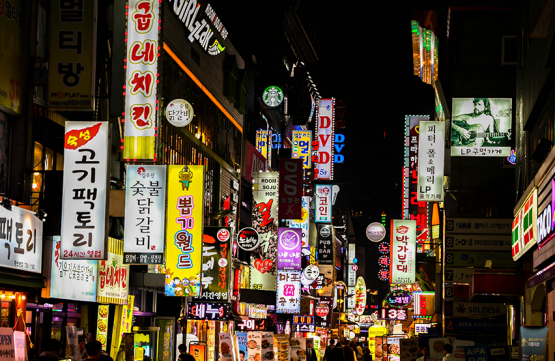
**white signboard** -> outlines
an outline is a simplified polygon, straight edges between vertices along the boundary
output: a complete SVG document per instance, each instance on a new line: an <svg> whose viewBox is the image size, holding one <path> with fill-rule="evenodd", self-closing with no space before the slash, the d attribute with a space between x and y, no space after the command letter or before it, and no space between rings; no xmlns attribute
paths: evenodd
<svg viewBox="0 0 555 361"><path fill-rule="evenodd" d="M155 142L158 108L157 98L158 78L159 71L157 65L160 52L158 37L159 39L160 2L154 1L129 0L127 14L127 22L126 79L124 92L125 98L124 158L155 159Z"/></svg>
<svg viewBox="0 0 555 361"><path fill-rule="evenodd" d="M289 220L289 228L300 228L302 232L302 248L309 248L309 220L310 222L309 211L310 197L306 196L302 196L302 219L296 220Z"/></svg>
<svg viewBox="0 0 555 361"><path fill-rule="evenodd" d="M499 316L506 314L507 308L504 304L490 303L481 303L459 302L453 302L453 317L459 317L482 318Z"/></svg>
<svg viewBox="0 0 555 361"><path fill-rule="evenodd" d="M128 165L126 179L125 218L124 249L124 263L139 264L159 264L163 263L165 225L166 174L167 167L163 165Z"/></svg>
<svg viewBox="0 0 555 361"><path fill-rule="evenodd" d="M55 298L91 302L96 302L97 261L91 260L64 260L60 258L61 248L61 244L59 240L60 236L55 236L52 248L52 259L50 285L50 297Z"/></svg>
<svg viewBox="0 0 555 361"><path fill-rule="evenodd" d="M177 127L184 127L188 125L193 120L194 114L194 110L191 104L185 100L181 99L175 99L167 105L165 114L168 121L171 124Z"/></svg>
<svg viewBox="0 0 555 361"><path fill-rule="evenodd" d="M314 178L324 180L333 180L333 169L334 147L334 113L335 100L332 98L328 99L320 99L319 101L317 121L317 132L318 150L316 151L317 155L317 164Z"/></svg>
<svg viewBox="0 0 555 361"><path fill-rule="evenodd" d="M446 238L445 246L447 248L465 250L502 250L509 251L511 248L511 236L496 235L451 235Z"/></svg>
<svg viewBox="0 0 555 361"><path fill-rule="evenodd" d="M106 244L108 229L108 214L107 210L109 194L108 182L109 174L109 151L110 147L109 132L109 122L86 122L66 121L65 126L63 190L61 246L62 251L61 259L106 259Z"/></svg>
<svg viewBox="0 0 555 361"><path fill-rule="evenodd" d="M353 287L356 285L356 271L353 267L349 266L348 269L348 281L347 285Z"/></svg>
<svg viewBox="0 0 555 361"><path fill-rule="evenodd" d="M299 314L300 310L301 275L301 271L289 271L277 270L277 290L276 309L276 313Z"/></svg>
<svg viewBox="0 0 555 361"><path fill-rule="evenodd" d="M42 273L42 254L43 240L42 236L43 222L36 217L34 212L29 211L19 207L12 206L11 212L0 205L0 266L29 272L38 273Z"/></svg>
<svg viewBox="0 0 555 361"><path fill-rule="evenodd" d="M431 324L427 323L416 323L415 326L415 333L418 334L426 334L428 333L428 329L431 327Z"/></svg>
<svg viewBox="0 0 555 361"><path fill-rule="evenodd" d="M411 284L415 283L416 255L416 221L412 220L391 220L390 261L390 284Z"/></svg>
<svg viewBox="0 0 555 361"><path fill-rule="evenodd" d="M418 185L417 201L444 201L443 182L443 178L445 131L445 122L433 121L421 121L420 124L418 152L420 158L418 162Z"/></svg>
<svg viewBox="0 0 555 361"><path fill-rule="evenodd" d="M353 287L348 287L347 292L347 297L348 295L347 302L347 308L350 309L354 309L356 304L356 300L355 296L356 292L354 285ZM356 285L356 281L355 279L355 283Z"/></svg>
<svg viewBox="0 0 555 361"><path fill-rule="evenodd" d="M356 250L356 244L351 242L352 243L349 243L348 261L349 265L350 264L354 263L354 261Z"/></svg>
<svg viewBox="0 0 555 361"><path fill-rule="evenodd" d="M332 185L327 185L315 184L315 223L332 223Z"/></svg>
<svg viewBox="0 0 555 361"><path fill-rule="evenodd" d="M446 220L445 228L447 233L451 233L466 234L470 233L475 234L501 234L510 235L512 227L512 219L490 219L468 218L451 218Z"/></svg>
<svg viewBox="0 0 555 361"><path fill-rule="evenodd" d="M14 353L14 361L23 361L27 360L26 354L27 348L26 340L27 336L26 336L25 332L19 331L15 331L14 329L13 333Z"/></svg>

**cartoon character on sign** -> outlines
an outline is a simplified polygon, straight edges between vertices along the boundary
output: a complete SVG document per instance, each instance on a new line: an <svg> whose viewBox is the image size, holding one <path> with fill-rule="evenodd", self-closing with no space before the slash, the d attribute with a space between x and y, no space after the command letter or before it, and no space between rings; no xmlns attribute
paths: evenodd
<svg viewBox="0 0 555 361"><path fill-rule="evenodd" d="M186 166L184 166L182 170L179 173L180 182L182 183L182 190L184 190L188 191L189 189L190 184L192 181L193 176L193 172Z"/></svg>

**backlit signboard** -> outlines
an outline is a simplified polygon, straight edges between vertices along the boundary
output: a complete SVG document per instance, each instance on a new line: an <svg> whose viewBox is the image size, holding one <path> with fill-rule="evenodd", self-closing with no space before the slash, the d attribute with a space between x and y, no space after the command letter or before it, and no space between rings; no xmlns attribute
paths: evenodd
<svg viewBox="0 0 555 361"><path fill-rule="evenodd" d="M202 276L201 280L202 286L202 294L200 298L207 300L228 302L230 298L229 292L229 288L231 273L231 247L232 231L230 227L214 227L204 226L202 245Z"/></svg>
<svg viewBox="0 0 555 361"><path fill-rule="evenodd" d="M512 98L453 98L451 140L452 144L451 151L451 156L480 157L509 157L511 153L512 119Z"/></svg>
<svg viewBox="0 0 555 361"><path fill-rule="evenodd" d="M332 185L326 185L316 184L315 199L315 223L331 223L332 219Z"/></svg>
<svg viewBox="0 0 555 361"><path fill-rule="evenodd" d="M230 318L231 310L231 303L200 302L193 302L187 303L187 318L197 320L227 320Z"/></svg>
<svg viewBox="0 0 555 361"><path fill-rule="evenodd" d="M278 270L301 270L301 243L302 233L300 229L296 228L289 228L279 227L278 244L278 249L277 264Z"/></svg>
<svg viewBox="0 0 555 361"><path fill-rule="evenodd" d="M516 214L512 224L512 252L513 260L517 260L525 253L537 243L537 199L538 193L537 188L535 188L528 196L526 200Z"/></svg>
<svg viewBox="0 0 555 361"><path fill-rule="evenodd" d="M554 215L555 209L555 192L552 190L555 189L555 179L551 179L549 182L551 183L551 201L547 203L547 204L543 210L539 212L537 219L537 229L538 233L537 240L538 247L540 248L548 242L552 238L555 233L555 219ZM545 188L541 188L546 192L547 185Z"/></svg>
<svg viewBox="0 0 555 361"><path fill-rule="evenodd" d="M256 135L256 148L259 153L266 159L267 167L271 167L272 163L271 154L272 156L271 145L271 131L269 132L265 130L257 130Z"/></svg>
<svg viewBox="0 0 555 361"><path fill-rule="evenodd" d="M301 271L288 271L278 270L277 279L277 290L276 309L276 313L298 314L300 313Z"/></svg>
<svg viewBox="0 0 555 361"><path fill-rule="evenodd" d="M108 245L107 260L99 260L97 266L98 270L97 289L97 303L127 304L128 300L129 280L129 265L123 265L123 241L112 238L108 238Z"/></svg>
<svg viewBox="0 0 555 361"><path fill-rule="evenodd" d="M302 217L303 176L303 170L302 161L299 159L280 159L279 197L279 209L278 213L280 219L298 219Z"/></svg>
<svg viewBox="0 0 555 361"><path fill-rule="evenodd" d="M334 120L335 109L334 111L335 101L332 97L328 99L319 99L319 102L317 118L317 140L319 143L319 147L317 153L317 166L315 166L315 179L326 180L333 180L334 135L335 119Z"/></svg>
<svg viewBox="0 0 555 361"><path fill-rule="evenodd" d="M310 201L310 197L306 196L302 196L302 217L299 219L294 219L289 221L289 226L292 228L297 228L301 229L302 235L302 248L309 248L309 229L310 219L309 214L310 210L309 207Z"/></svg>
<svg viewBox="0 0 555 361"><path fill-rule="evenodd" d="M391 220L390 241L391 258L390 265L390 284L411 284L415 283L416 259L416 221L404 220Z"/></svg>
<svg viewBox="0 0 555 361"><path fill-rule="evenodd" d="M308 130L292 130L292 158L302 160L304 169L310 169L312 166L312 160L311 156L312 148L312 131Z"/></svg>
<svg viewBox="0 0 555 361"><path fill-rule="evenodd" d="M420 158L418 164L417 200L426 202L435 201L443 201L443 179L445 131L445 123L436 121L421 121L419 128L419 151Z"/></svg>
<svg viewBox="0 0 555 361"><path fill-rule="evenodd" d="M407 320L407 310L405 309L385 308L380 309L380 319L385 320L394 320L403 321Z"/></svg>

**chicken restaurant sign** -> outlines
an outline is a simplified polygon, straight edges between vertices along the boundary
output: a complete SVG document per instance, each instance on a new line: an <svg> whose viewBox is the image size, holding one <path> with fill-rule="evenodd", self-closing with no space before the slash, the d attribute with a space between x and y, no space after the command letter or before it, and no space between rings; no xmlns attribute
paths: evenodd
<svg viewBox="0 0 555 361"><path fill-rule="evenodd" d="M215 33L219 34L222 40L226 40L229 33L210 4L207 4L204 9L200 9L203 7L197 0L167 0L174 13L189 31L188 39L192 44L196 40L208 54L215 56L221 53L225 48L214 35Z"/></svg>

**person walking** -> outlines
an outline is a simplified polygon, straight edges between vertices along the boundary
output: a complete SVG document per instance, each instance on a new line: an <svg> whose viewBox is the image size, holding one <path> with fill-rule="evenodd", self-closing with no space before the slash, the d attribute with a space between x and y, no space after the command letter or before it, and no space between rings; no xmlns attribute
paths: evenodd
<svg viewBox="0 0 555 361"><path fill-rule="evenodd" d="M329 345L326 347L324 355L323 361L327 361L331 360L330 357L331 352L335 347L335 341L336 340L332 339L329 341Z"/></svg>

